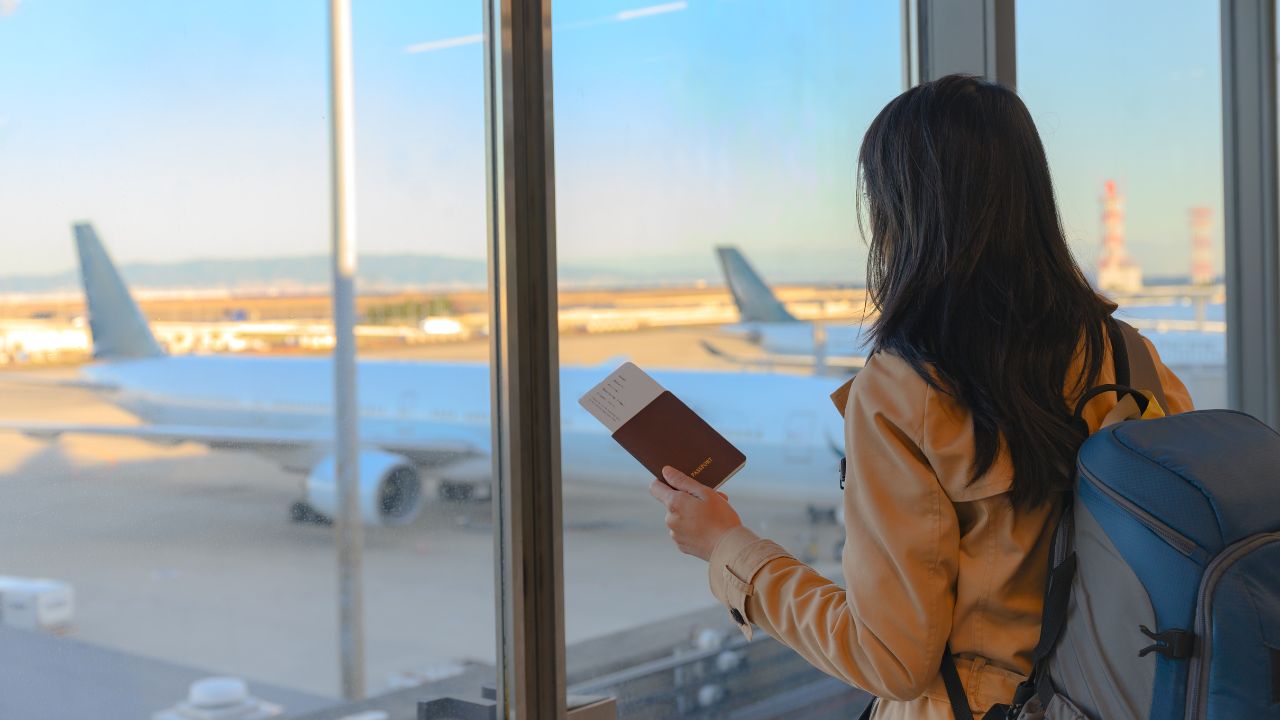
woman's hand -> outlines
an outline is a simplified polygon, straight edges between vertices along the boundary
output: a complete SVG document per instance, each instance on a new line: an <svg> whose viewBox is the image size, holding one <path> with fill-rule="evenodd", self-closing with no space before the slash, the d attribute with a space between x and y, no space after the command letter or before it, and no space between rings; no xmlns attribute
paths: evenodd
<svg viewBox="0 0 1280 720"><path fill-rule="evenodd" d="M708 560L717 543L727 533L742 524L738 515L730 505L727 496L710 489L671 466L663 467L663 478L666 482L656 479L652 483L650 489L652 495L667 508L666 523L677 546L684 553Z"/></svg>

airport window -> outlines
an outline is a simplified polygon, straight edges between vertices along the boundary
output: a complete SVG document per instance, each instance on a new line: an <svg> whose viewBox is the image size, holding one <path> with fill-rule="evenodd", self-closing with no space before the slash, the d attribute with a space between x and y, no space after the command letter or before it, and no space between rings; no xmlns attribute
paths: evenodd
<svg viewBox="0 0 1280 720"><path fill-rule="evenodd" d="M621 717L853 717L866 697L826 676L760 633L749 643L707 589L707 563L681 554L667 536L663 509L647 492L653 475L618 446L577 400L624 361L632 361L715 426L747 455L747 465L722 487L749 523L838 578L837 544L843 536L833 513L841 498L836 472L843 426L827 395L845 380L862 350L856 335L863 308L864 250L855 215L854 169L858 144L873 116L903 88L900 10L897 3L558 2L553 5L557 248L559 271L566 662L569 690L615 694ZM727 287L754 287L741 306Z"/></svg>
<svg viewBox="0 0 1280 720"><path fill-rule="evenodd" d="M201 717L199 703L229 692L262 711L235 717L323 717L342 697L334 528L334 486L331 349L328 19L324 3L51 3L0 1L0 216L0 497L0 666L0 717ZM483 57L479 3L357 2L354 26L359 274L357 309L363 530L364 686L368 695L464 694L475 696L494 679L494 582L490 482ZM188 687L210 675L239 678Z"/></svg>
<svg viewBox="0 0 1280 720"><path fill-rule="evenodd" d="M1079 261L1098 287L1120 305L1119 316L1137 327L1153 343L1165 363L1184 381L1197 408L1227 406L1226 333L1223 233L1223 171L1220 12L1219 2L1190 2L1172 14L1159 2L1088 2L1019 2L1017 6L1017 88L1035 118L1047 152L1065 230Z"/></svg>
<svg viewBox="0 0 1280 720"><path fill-rule="evenodd" d="M552 588L495 583L515 567L505 551L495 574L495 547L534 547L535 531L495 523L491 354L497 341L530 329L490 315L512 283L492 288L486 254L499 245L486 149L486 87L484 3L355 2L353 24L359 271L356 317L362 610L354 655L340 628L333 406L330 175L329 29L325 3L178 3L0 0L0 68L0 118L0 507L0 717L143 717L191 720L233 711L244 717L334 720L366 708L416 718L418 700L444 696L500 704L489 689L514 666L511 621L497 604ZM865 246L855 209L856 150L871 119L904 85L903 19L914 3L772 3L761 0L556 0L554 17L554 249L558 267L564 641L569 694L614 696L619 717L852 717L868 699L759 632L749 639L707 589L707 565L673 546L649 487L653 474L609 436L624 419L577 402L628 360L654 380L639 394L671 391L747 456L723 488L747 524L830 576L839 578L842 423L827 397L865 362ZM1202 408L1227 401L1220 5L1203 1L1169 14L1159 2L1018 2L1016 79L1047 148L1065 231L1087 275L1153 343ZM551 496L545 477L523 472L520 502Z"/></svg>

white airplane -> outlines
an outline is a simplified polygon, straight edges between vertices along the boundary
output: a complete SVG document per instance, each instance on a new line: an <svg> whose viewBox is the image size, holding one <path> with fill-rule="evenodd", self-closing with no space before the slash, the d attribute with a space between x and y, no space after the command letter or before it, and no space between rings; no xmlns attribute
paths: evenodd
<svg viewBox="0 0 1280 720"><path fill-rule="evenodd" d="M82 369L72 384L94 390L144 423L138 425L2 422L0 428L48 440L71 434L137 438L162 444L191 443L263 453L290 470L306 473L302 498L291 511L295 520L331 519L337 506L333 451L332 364L328 358L272 358L225 356L169 356L163 351L91 225L74 225L96 361ZM360 508L364 523L379 526L412 522L424 502L424 480L444 486L487 488L491 480L489 367L485 364L390 361L363 361L358 364ZM842 449L842 420L828 397L837 384L830 378L769 373L660 371L651 376L682 399L744 452L748 463L726 486L727 493L779 498L826 508L839 504L836 468ZM563 367L560 378L563 476L569 482L647 483L649 476L576 401L614 367Z"/></svg>
<svg viewBox="0 0 1280 720"><path fill-rule="evenodd" d="M720 245L716 250L723 274L740 316L739 322L722 328L728 334L744 338L761 348L764 356L748 357L734 355L707 341L701 343L709 353L740 365L769 368L786 367L809 369L816 373L853 374L864 366L870 351L862 326L852 322L829 323L802 321L792 315L776 297L772 290L737 247ZM830 354L833 348L840 354Z"/></svg>
<svg viewBox="0 0 1280 720"><path fill-rule="evenodd" d="M726 281L740 313L740 322L724 329L752 341L764 351L764 357L737 357L707 342L702 343L709 352L744 366L809 368L819 374L827 371L856 373L871 352L862 326L853 322L817 324L795 318L776 297L769 286L736 247L718 247L717 251ZM1165 364L1175 371L1187 386L1196 404L1202 407L1226 407L1225 333L1226 329L1223 304L1217 302L1198 309L1190 299L1203 297L1204 290L1193 289L1181 297L1176 290L1152 289L1155 305L1121 305L1116 316L1137 327L1155 346ZM830 355L831 350L852 354ZM1204 318L1193 317L1200 311Z"/></svg>

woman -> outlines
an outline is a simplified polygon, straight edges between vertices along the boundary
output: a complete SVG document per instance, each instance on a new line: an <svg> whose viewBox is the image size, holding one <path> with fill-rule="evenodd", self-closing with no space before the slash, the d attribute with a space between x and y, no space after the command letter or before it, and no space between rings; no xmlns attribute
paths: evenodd
<svg viewBox="0 0 1280 720"><path fill-rule="evenodd" d="M948 642L973 712L980 717L992 704L1007 703L1030 668L1032 650L1038 639L1050 540L1080 445L1116 403L1113 393L1102 394L1084 407L1088 431L1072 420L1073 401L1091 386L1114 382L1106 323L1115 306L1093 291L1070 254L1060 225L1043 147L1028 111L1013 91L972 77L950 76L906 91L883 108L864 138L858 163L870 229L868 291L878 314L870 330L874 352L843 398L846 454L844 589L743 526L727 499L668 467L650 490L667 508L670 533L681 551L708 560L711 589L749 637L752 623L797 651L815 666L879 697L874 718L951 718L952 713L939 669ZM1156 363L1171 413L1192 409L1187 389L1157 358Z"/></svg>

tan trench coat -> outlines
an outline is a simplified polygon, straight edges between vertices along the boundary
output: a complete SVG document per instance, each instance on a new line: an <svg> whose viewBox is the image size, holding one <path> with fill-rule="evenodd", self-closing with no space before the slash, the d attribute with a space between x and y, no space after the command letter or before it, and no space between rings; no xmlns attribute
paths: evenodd
<svg viewBox="0 0 1280 720"><path fill-rule="evenodd" d="M975 482L969 482L974 450L973 425L967 411L949 397L930 388L901 357L879 352L833 399L844 402L847 480L843 498L846 538L843 560L844 588L744 527L728 533L716 546L708 564L711 589L749 637L753 623L827 673L882 698L874 718L949 719L952 715L938 669L944 646L949 640L975 716L979 717L994 703L1007 702L1030 667L1032 649L1038 639L1050 539L1059 510L1057 502L1032 511L1014 511L1009 500L1013 466L1003 450L992 469ZM1172 413L1191 409L1191 400L1181 381L1160 362L1148 340ZM1109 392L1091 401L1084 414L1093 432L1117 401ZM1107 362L1098 383L1114 383L1114 372Z"/></svg>

